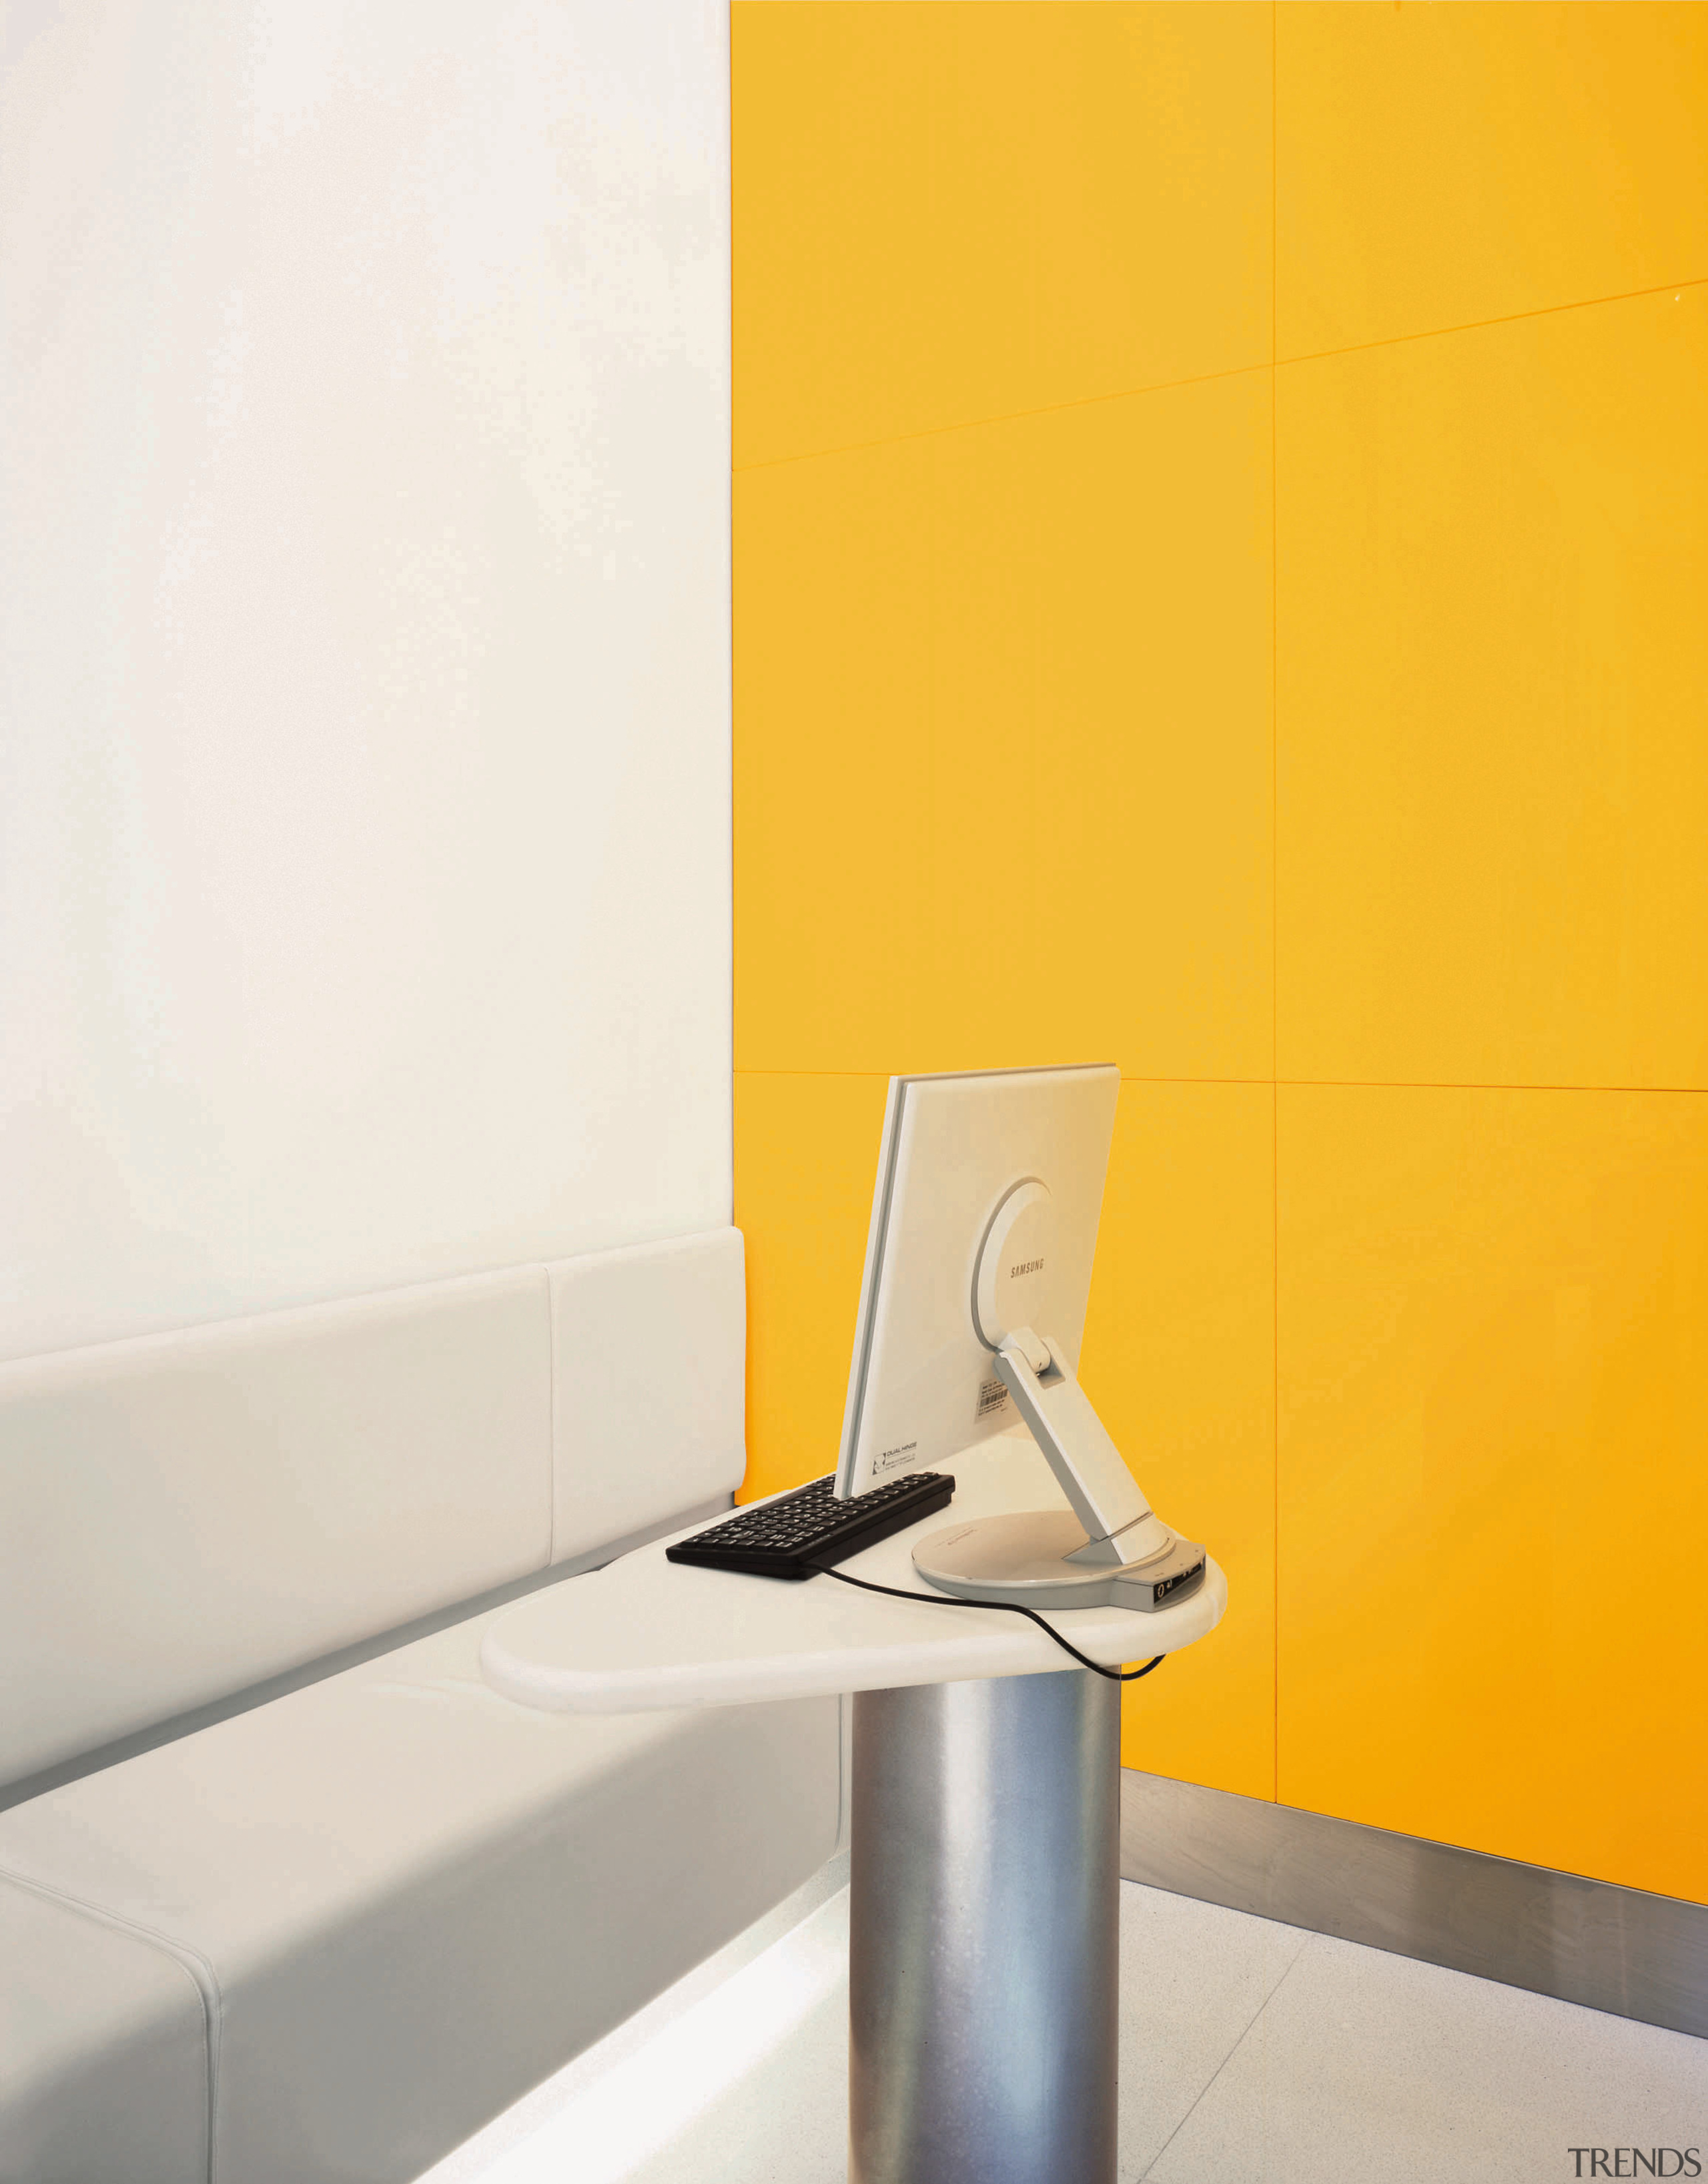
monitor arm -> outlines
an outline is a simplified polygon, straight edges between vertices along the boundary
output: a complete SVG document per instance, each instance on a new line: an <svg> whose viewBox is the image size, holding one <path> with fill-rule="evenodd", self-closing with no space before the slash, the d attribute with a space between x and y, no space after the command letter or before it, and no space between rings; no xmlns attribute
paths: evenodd
<svg viewBox="0 0 1708 2184"><path fill-rule="evenodd" d="M912 1551L915 1568L930 1584L954 1596L1038 1607L1114 1605L1151 1613L1199 1589L1208 1561L1204 1547L1179 1536L1154 1514L1057 1344L1022 1325L1004 1334L995 1351L995 1368L1063 1490L1071 1508L1024 1513L952 1524L922 1539Z"/></svg>
<svg viewBox="0 0 1708 2184"><path fill-rule="evenodd" d="M1086 1543L1067 1558L1077 1563L1119 1567L1162 1543L1166 1534L1055 1341L1021 1327L1006 1336L995 1357L996 1370L1054 1473L1087 1535ZM1147 1521L1154 1539L1133 1529Z"/></svg>

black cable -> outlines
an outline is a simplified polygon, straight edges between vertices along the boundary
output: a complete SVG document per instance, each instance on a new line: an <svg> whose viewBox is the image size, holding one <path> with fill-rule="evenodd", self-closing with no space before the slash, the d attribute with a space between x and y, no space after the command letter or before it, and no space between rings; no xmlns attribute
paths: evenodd
<svg viewBox="0 0 1708 2184"><path fill-rule="evenodd" d="M1080 1652L1036 1611L1020 1603L969 1600L956 1596L921 1593L878 1585L851 1576L840 1569L826 1565L807 1562L808 1569L867 1591L903 1600L1015 1613L1027 1618L1084 1668L1117 1683L1138 1680L1151 1673L1166 1657L1156 1656L1139 1669L1126 1672L1100 1665Z"/></svg>

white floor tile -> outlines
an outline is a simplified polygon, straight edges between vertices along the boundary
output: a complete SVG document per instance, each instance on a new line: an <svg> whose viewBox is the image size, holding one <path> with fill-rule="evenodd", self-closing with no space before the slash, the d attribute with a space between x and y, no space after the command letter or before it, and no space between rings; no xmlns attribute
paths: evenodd
<svg viewBox="0 0 1708 2184"><path fill-rule="evenodd" d="M1328 1938L1313 1936L1226 2065L1148 2171L1150 2184L1547 2184L1574 2176L1573 2147L1708 2148L1708 2042Z"/></svg>
<svg viewBox="0 0 1708 2184"><path fill-rule="evenodd" d="M1708 2043L1124 1882L1121 1888L1121 2180L1133 2184L1551 2184L1574 2177L1571 2147L1708 2148ZM733 1951L727 1975L699 1977L576 2064L432 2175L431 2184L843 2184L847 2174L847 1890L843 1888L756 1951Z"/></svg>
<svg viewBox="0 0 1708 2184"><path fill-rule="evenodd" d="M1308 1938L1295 1930L1123 1883L1121 2109L1121 2176L1137 2178L1243 2036ZM845 1976L721 2098L699 2112L677 2138L629 2171L625 2184L843 2184L846 2176L847 1995Z"/></svg>
<svg viewBox="0 0 1708 2184"><path fill-rule="evenodd" d="M793 2030L787 2042L776 2048L665 2148L629 2174L624 2184L844 2184L848 2175L847 1985L845 1976Z"/></svg>

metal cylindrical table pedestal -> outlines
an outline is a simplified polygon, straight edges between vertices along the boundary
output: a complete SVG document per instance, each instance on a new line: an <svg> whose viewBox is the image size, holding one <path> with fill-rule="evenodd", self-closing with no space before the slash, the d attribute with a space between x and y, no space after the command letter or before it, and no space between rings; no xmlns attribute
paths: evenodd
<svg viewBox="0 0 1708 2184"><path fill-rule="evenodd" d="M1116 2163L1119 1686L1106 1678L1077 1671L860 1693L854 1700L850 1997L850 2176L854 2184L1114 2184Z"/></svg>

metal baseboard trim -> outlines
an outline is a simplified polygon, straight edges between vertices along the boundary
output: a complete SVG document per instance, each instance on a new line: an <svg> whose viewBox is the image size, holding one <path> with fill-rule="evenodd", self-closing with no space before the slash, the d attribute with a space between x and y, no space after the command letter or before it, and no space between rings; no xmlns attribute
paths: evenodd
<svg viewBox="0 0 1708 2184"><path fill-rule="evenodd" d="M1121 1778L1121 1875L1130 1880L1708 2039L1708 1907L1124 1769Z"/></svg>

